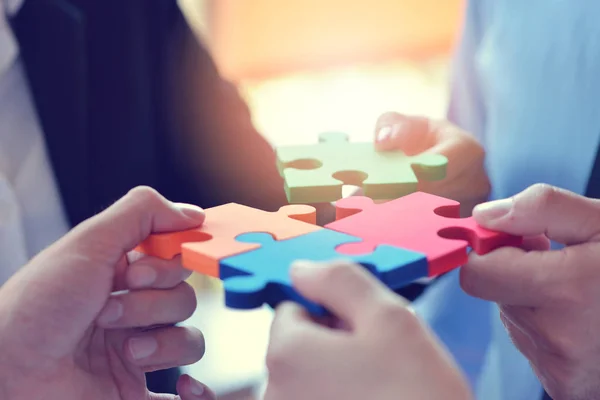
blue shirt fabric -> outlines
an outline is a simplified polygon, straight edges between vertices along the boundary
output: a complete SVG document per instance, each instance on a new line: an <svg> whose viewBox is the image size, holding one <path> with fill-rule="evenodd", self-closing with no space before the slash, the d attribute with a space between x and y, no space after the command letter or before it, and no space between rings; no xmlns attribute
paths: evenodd
<svg viewBox="0 0 600 400"><path fill-rule="evenodd" d="M509 197L536 183L543 182L584 194L600 135L600 2L593 0L470 0L467 4L464 26L454 62L449 119L475 135L486 148L486 168L492 183L491 199ZM467 296L459 286L457 270L433 284L415 304L415 309L432 327L459 362L479 399L492 400L528 400L541 398L542 389L527 360L516 350L499 320L497 305Z"/></svg>

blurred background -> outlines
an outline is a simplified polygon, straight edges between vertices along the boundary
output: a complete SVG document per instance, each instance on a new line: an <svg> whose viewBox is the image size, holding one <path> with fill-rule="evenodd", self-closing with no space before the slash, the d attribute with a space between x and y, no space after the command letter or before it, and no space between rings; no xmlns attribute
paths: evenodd
<svg viewBox="0 0 600 400"><path fill-rule="evenodd" d="M460 27L463 0L381 0L359 1L329 0L254 0L250 1L228 0L179 0L193 28L210 49L223 76L237 83L251 109L254 121L260 132L276 145L314 141L319 132L326 130L343 130L354 140L372 140L375 120L384 111L396 111L442 117L446 111L449 58Z"/></svg>
<svg viewBox="0 0 600 400"><path fill-rule="evenodd" d="M179 6L172 0L25 0L10 17L11 36L6 26L4 40L14 35L14 46L6 49L16 60L0 79L0 84L15 91L1 94L4 131L0 128L0 184L16 194L9 198L10 224L0 224L0 247L19 255L0 258L0 275L8 275L75 225L101 211L137 185L151 185L169 199L196 204L204 208L234 202L265 210L276 210L287 202L271 145L315 143L320 132L334 130L348 133L352 141L372 141L376 118L387 110L443 118L447 105L450 58L460 30L463 0L179 0ZM203 360L182 370L213 388L221 399L257 399L265 380L264 360L273 310L238 311L225 308L220 281L195 274L189 279L198 292L198 308L186 323L202 329L207 347ZM179 370L168 370L149 374L148 385L154 392L173 391Z"/></svg>
<svg viewBox="0 0 600 400"><path fill-rule="evenodd" d="M320 132L328 130L345 131L354 141L371 141L376 120L385 110L443 118L448 102L448 78L451 56L461 24L463 0L372 0L368 1L320 0L180 0L180 4L195 33L210 50L223 77L236 84L249 107L256 129L274 145L313 143ZM219 281L193 276L194 284L200 289L199 308L190 321L202 329L207 339L207 353L204 360L186 369L194 376L212 386L223 399L258 399L264 380L264 360L272 311L265 309L253 311L224 310Z"/></svg>

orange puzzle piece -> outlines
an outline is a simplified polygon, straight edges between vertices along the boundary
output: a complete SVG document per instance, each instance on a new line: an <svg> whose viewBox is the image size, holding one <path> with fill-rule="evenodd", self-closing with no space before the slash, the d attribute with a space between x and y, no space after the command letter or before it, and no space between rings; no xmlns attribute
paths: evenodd
<svg viewBox="0 0 600 400"><path fill-rule="evenodd" d="M316 224L316 208L306 205L287 205L282 207L276 212L269 212L234 203L230 203L205 210L206 216L205 222L201 227L184 231L153 234L146 239L136 250L148 255L159 257L165 259L170 259L177 255L182 253L182 262L184 267L213 277L219 277L219 263L221 259L259 248L261 244L237 242L235 238L243 233L256 232L264 232L272 234L276 240L283 240L319 230L324 229Z"/></svg>

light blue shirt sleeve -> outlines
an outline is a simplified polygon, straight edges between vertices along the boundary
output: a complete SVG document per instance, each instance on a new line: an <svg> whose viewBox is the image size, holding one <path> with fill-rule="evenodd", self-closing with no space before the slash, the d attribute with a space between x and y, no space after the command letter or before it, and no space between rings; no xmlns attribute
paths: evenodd
<svg viewBox="0 0 600 400"><path fill-rule="evenodd" d="M485 21L484 16L486 0L470 1L466 10L460 39L451 64L450 99L447 118L456 125L473 134L481 141L485 124L485 107L481 88L478 84L478 74L475 64L476 54L479 47L482 35L482 25Z"/></svg>
<svg viewBox="0 0 600 400"><path fill-rule="evenodd" d="M415 302L415 310L423 319L427 321L455 358L466 376L477 398L483 400L536 400L541 398L542 389L528 362L514 346L507 334L498 316L498 309L495 304L471 297L462 290L459 283L459 271L454 271L440 279L427 290L424 295ZM486 125L487 111L485 97L485 89L481 84L480 70L477 65L479 52L484 38L484 29L489 22L491 6L486 0L475 0L468 3L463 30L452 64L451 97L448 113L448 119L472 134L482 143L486 143Z"/></svg>
<svg viewBox="0 0 600 400"><path fill-rule="evenodd" d="M491 199L510 197L536 183L546 183L582 194L585 190L600 138L600 30L600 2L589 0L575 2L548 0L469 0L467 6L464 28L452 67L451 100L448 115L449 119L475 136L487 150L485 166L492 185ZM541 398L542 389L526 358L515 348L501 323L497 306L466 295L459 286L459 271L454 271L432 284L415 303L415 309L431 326L452 353L465 373L479 400L536 400Z"/></svg>

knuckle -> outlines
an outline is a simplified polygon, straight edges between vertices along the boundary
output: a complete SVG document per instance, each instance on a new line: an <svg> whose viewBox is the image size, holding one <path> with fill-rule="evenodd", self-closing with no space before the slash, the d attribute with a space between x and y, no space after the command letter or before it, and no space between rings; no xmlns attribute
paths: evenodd
<svg viewBox="0 0 600 400"><path fill-rule="evenodd" d="M161 195L154 189L148 186L137 186L129 191L127 195L133 201L137 203L146 204L153 204L161 202Z"/></svg>
<svg viewBox="0 0 600 400"><path fill-rule="evenodd" d="M537 183L527 188L523 193L523 197L530 198L532 202L532 206L537 209L544 209L551 205L555 202L557 198L560 194L558 189L555 187L545 183Z"/></svg>

